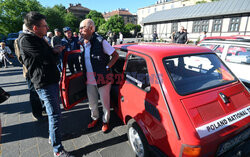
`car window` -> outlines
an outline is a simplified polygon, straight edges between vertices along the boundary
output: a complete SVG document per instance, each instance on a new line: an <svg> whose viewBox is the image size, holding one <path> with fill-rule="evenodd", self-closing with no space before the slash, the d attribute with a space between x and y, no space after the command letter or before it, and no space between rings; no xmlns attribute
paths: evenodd
<svg viewBox="0 0 250 157"><path fill-rule="evenodd" d="M201 44L200 46L208 48L212 50L218 45L212 44Z"/></svg>
<svg viewBox="0 0 250 157"><path fill-rule="evenodd" d="M148 87L150 86L149 79L148 69L147 67L146 60L144 58L134 55L130 55L129 54L128 59L125 72L126 77L126 81L127 80L136 86L144 90Z"/></svg>
<svg viewBox="0 0 250 157"><path fill-rule="evenodd" d="M235 77L233 75L225 66L215 54L199 54L201 55L179 56L177 57L164 59L163 62L169 75L176 90L180 95L185 95L196 92L222 85L234 81Z"/></svg>
<svg viewBox="0 0 250 157"><path fill-rule="evenodd" d="M127 53L127 52L117 49L116 51L119 55L119 57L115 64L114 64L112 68L112 72L115 74L122 74L123 70L123 68L125 61Z"/></svg>
<svg viewBox="0 0 250 157"><path fill-rule="evenodd" d="M216 45L213 50L214 50L215 54L216 53L220 58L222 53L223 53L224 47L223 45Z"/></svg>
<svg viewBox="0 0 250 157"><path fill-rule="evenodd" d="M250 64L250 49L249 47L237 46L230 46L227 53L226 60L226 61L230 62L239 63L246 64Z"/></svg>

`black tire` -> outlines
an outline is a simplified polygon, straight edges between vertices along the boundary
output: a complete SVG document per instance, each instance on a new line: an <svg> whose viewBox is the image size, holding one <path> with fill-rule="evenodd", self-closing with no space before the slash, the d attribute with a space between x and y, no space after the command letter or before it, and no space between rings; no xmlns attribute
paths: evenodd
<svg viewBox="0 0 250 157"><path fill-rule="evenodd" d="M136 154L137 157L148 157L150 156L149 147L148 143L144 134L134 119L130 119L127 125L128 127L127 134L129 142L133 150ZM136 137L140 139L139 140L135 140L131 139L131 135L133 134L134 135L140 135ZM138 148L139 147L141 148Z"/></svg>

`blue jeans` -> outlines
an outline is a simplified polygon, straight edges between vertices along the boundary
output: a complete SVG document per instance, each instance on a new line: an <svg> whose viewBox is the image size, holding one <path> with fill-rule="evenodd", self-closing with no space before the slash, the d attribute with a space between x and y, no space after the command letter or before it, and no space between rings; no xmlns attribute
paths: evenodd
<svg viewBox="0 0 250 157"><path fill-rule="evenodd" d="M53 151L57 153L58 152L60 152L63 148L61 141L61 113L59 99L59 85L57 84L52 84L36 90L39 96L44 102L45 108L46 106L46 111L48 116L49 130L49 134L51 138L51 144L53 147Z"/></svg>

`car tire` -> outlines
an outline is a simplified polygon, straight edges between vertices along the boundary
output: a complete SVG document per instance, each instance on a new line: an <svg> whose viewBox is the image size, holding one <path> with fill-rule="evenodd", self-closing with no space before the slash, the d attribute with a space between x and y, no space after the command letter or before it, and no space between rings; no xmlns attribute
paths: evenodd
<svg viewBox="0 0 250 157"><path fill-rule="evenodd" d="M139 126L134 119L130 119L127 125L128 127L127 134L129 142L133 150L136 154L137 157L149 157L150 155L148 147L149 147L148 143L145 136Z"/></svg>

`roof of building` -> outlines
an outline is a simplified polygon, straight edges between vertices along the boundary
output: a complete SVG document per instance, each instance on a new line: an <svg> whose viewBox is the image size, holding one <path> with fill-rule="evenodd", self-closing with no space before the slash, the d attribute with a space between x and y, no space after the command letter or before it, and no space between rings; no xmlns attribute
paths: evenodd
<svg viewBox="0 0 250 157"><path fill-rule="evenodd" d="M198 4L196 5L183 7L160 11L154 13L146 17L142 22L143 23L154 23L166 21L172 21L184 19L187 19L202 18L214 16L214 17L219 16L231 15L238 14L250 13L250 0L220 0L220 1Z"/></svg>
<svg viewBox="0 0 250 157"><path fill-rule="evenodd" d="M75 4L77 5L70 4L69 8L67 9L70 10L76 10L85 11L89 11L91 10L85 7L81 6L81 4Z"/></svg>
<svg viewBox="0 0 250 157"><path fill-rule="evenodd" d="M134 15L127 10L113 10L115 11L104 13L103 16L104 18L108 18L115 15Z"/></svg>

